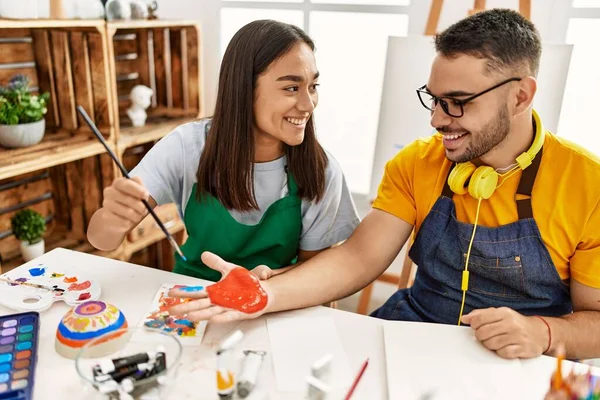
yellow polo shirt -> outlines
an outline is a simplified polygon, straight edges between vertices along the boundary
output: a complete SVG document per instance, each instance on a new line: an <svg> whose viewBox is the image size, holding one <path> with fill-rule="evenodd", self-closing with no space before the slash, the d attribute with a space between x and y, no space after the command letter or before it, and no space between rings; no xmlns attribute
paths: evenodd
<svg viewBox="0 0 600 400"><path fill-rule="evenodd" d="M541 163L532 192L532 210L544 243L561 278L566 279L572 277L579 282L590 287L600 288L600 159L592 153L565 139L546 132ZM417 231L434 204L441 194L451 163L446 157L441 134L437 133L430 137L417 140L400 150L398 154L386 164L385 172L373 207L390 213L415 226ZM518 220L515 195L522 171L518 171L498 188L490 199L482 201L478 224L487 227L498 227ZM477 201L468 194L462 195L453 194L458 221L474 224Z"/></svg>

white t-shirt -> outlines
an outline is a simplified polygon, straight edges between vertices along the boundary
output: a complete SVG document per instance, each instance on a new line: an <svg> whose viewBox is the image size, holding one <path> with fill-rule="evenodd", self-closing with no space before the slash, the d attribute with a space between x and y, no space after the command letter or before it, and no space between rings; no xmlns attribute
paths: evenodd
<svg viewBox="0 0 600 400"><path fill-rule="evenodd" d="M139 176L152 197L159 205L175 202L182 218L196 180L196 174L207 131L208 119L180 126L160 140L144 157L138 165L130 172L130 176ZM328 152L328 163L326 173L325 194L319 202L302 200L301 208L302 220L302 229L299 246L301 250L310 251L324 249L348 238L360 222L357 212L340 166ZM286 155L276 160L254 164L254 191L259 210L244 212L229 210L233 218L241 224L252 225L257 224L270 205L288 194L287 177L285 170Z"/></svg>

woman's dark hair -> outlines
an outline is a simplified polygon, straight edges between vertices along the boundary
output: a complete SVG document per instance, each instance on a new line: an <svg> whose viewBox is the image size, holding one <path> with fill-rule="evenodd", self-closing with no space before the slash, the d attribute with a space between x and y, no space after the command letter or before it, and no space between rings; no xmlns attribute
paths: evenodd
<svg viewBox="0 0 600 400"><path fill-rule="evenodd" d="M247 24L236 33L230 42L224 55L220 71L218 93L215 110L197 171L197 197L199 201L207 192L218 199L226 208L241 211L248 211L259 208L254 195L254 138L255 120L253 112L256 85L258 77L275 61L287 53L295 45L300 42L306 43L314 52L315 46L309 36L298 27L273 20L259 20ZM292 174L298 186L298 194L302 199L319 201L325 192L325 170L328 162L326 154L316 137L312 114L306 124L304 140L299 146L286 146L288 172Z"/></svg>

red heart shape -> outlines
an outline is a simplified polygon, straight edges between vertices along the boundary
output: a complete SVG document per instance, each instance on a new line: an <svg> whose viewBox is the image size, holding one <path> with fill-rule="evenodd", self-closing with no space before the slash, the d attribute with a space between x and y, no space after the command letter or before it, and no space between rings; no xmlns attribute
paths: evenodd
<svg viewBox="0 0 600 400"><path fill-rule="evenodd" d="M232 270L224 279L215 284L208 286L206 290L210 299L213 304L233 309L250 314L260 311L266 307L268 300L268 296L262 287L257 277L244 268L238 267Z"/></svg>

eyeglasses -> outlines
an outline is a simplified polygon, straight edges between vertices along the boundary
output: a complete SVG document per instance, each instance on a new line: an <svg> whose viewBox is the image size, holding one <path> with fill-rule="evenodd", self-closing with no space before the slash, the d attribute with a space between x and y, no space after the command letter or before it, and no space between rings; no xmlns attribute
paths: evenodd
<svg viewBox="0 0 600 400"><path fill-rule="evenodd" d="M465 99L457 99L453 97L441 97L435 96L425 90L426 85L416 90L419 98L423 106L428 110L433 112L439 103L446 114L452 117L458 118L464 116L464 105L478 97L510 82L515 81L519 81L523 78L518 77L514 77L496 84L496 85L481 92L473 95Z"/></svg>

